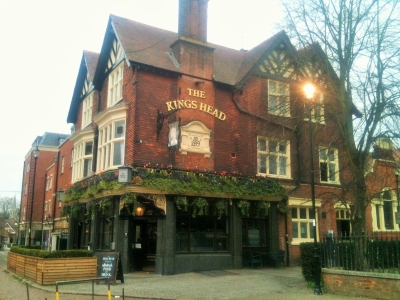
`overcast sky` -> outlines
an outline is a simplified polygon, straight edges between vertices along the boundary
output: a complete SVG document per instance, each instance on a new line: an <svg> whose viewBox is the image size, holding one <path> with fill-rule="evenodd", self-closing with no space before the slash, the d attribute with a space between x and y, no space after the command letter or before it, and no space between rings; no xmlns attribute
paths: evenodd
<svg viewBox="0 0 400 300"><path fill-rule="evenodd" d="M0 55L2 68L1 73L1 102L3 106L0 110L0 126L3 138L0 149L0 197L15 196L20 200L24 160L36 136L42 135L46 132L70 133L71 124L65 123L83 50L100 52L109 15L113 14L154 26L176 32L178 25L178 0L66 0L14 0L6 1L0 0L0 36L1 40ZM277 32L275 25L282 17L279 0L209 0L208 19L208 41L217 44L237 49L250 49Z"/></svg>

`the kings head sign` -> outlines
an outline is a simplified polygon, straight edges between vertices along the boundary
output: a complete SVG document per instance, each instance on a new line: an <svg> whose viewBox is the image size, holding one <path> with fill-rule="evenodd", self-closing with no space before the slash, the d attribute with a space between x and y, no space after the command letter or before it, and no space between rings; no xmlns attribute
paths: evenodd
<svg viewBox="0 0 400 300"><path fill-rule="evenodd" d="M175 100L166 102L167 110L170 111L180 109L196 109L212 115L213 116L223 121L226 120L226 114L210 105L197 100ZM196 90L188 88L189 96L205 99L205 91Z"/></svg>

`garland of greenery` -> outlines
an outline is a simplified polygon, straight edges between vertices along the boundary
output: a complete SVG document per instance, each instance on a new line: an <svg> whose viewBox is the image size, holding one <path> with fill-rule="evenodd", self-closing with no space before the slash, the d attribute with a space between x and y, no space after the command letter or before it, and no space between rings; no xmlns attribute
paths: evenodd
<svg viewBox="0 0 400 300"><path fill-rule="evenodd" d="M227 215L228 211L228 202L225 200L219 200L221 201L217 201L215 205L218 218L219 220L224 214Z"/></svg>

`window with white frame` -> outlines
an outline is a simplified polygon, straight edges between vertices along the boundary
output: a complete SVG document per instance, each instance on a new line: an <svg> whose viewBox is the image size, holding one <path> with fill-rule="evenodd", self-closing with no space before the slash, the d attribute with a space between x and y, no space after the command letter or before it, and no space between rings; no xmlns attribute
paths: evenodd
<svg viewBox="0 0 400 300"><path fill-rule="evenodd" d="M119 121L115 121L108 124L99 129L99 135L98 158L98 170L106 170L110 168L119 166L124 164L125 146L125 120L121 120Z"/></svg>
<svg viewBox="0 0 400 300"><path fill-rule="evenodd" d="M320 178L321 182L335 183L339 183L339 175L338 171L339 167L338 158L338 150L334 148L319 147L319 156L320 174Z"/></svg>
<svg viewBox="0 0 400 300"><path fill-rule="evenodd" d="M92 122L92 116L93 98L93 92L92 92L83 100L82 107L82 126L80 127L84 128Z"/></svg>
<svg viewBox="0 0 400 300"><path fill-rule="evenodd" d="M124 64L123 62L117 66L110 74L108 78L108 91L107 106L110 107L114 105L119 102L122 98L123 75Z"/></svg>
<svg viewBox="0 0 400 300"><path fill-rule="evenodd" d="M400 225L396 224L397 200L394 194L390 190L386 190L382 192L381 199L375 199L372 201L373 205L372 207L373 209L372 216L373 214L373 224L374 230L382 231L395 230L400 230Z"/></svg>
<svg viewBox="0 0 400 300"><path fill-rule="evenodd" d="M28 184L26 183L25 185L24 194L27 194L28 190Z"/></svg>
<svg viewBox="0 0 400 300"><path fill-rule="evenodd" d="M284 82L273 80L268 80L268 112L275 115L286 116L290 116L290 93L289 84Z"/></svg>
<svg viewBox="0 0 400 300"><path fill-rule="evenodd" d="M292 207L292 237L294 242L301 242L312 241L314 238L314 229L313 227L315 215L311 207L303 207Z"/></svg>
<svg viewBox="0 0 400 300"><path fill-rule="evenodd" d="M62 157L61 166L61 173L64 173L65 161L65 156Z"/></svg>
<svg viewBox="0 0 400 300"><path fill-rule="evenodd" d="M325 122L324 113L324 97L323 93L319 91L315 91L311 106L311 120L314 122L323 123ZM308 104L305 104L305 111L306 109L305 116L305 120L309 120L309 109Z"/></svg>
<svg viewBox="0 0 400 300"><path fill-rule="evenodd" d="M49 179L49 190L52 190L53 182L53 175L51 175Z"/></svg>
<svg viewBox="0 0 400 300"><path fill-rule="evenodd" d="M74 149L73 166L73 181L77 181L77 180L85 178L91 175L92 173L93 150L93 140L84 141L77 144Z"/></svg>
<svg viewBox="0 0 400 300"><path fill-rule="evenodd" d="M46 179L46 191L50 190L49 189L50 178L49 175Z"/></svg>
<svg viewBox="0 0 400 300"><path fill-rule="evenodd" d="M281 177L290 177L290 145L289 141L285 140L270 139L265 137L260 137L260 135L257 139L258 168L258 174Z"/></svg>

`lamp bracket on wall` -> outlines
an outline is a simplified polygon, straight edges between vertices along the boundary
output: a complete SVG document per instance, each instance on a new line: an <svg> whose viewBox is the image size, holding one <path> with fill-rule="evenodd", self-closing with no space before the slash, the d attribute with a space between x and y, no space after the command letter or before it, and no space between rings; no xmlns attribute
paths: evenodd
<svg viewBox="0 0 400 300"><path fill-rule="evenodd" d="M165 119L168 119L168 116L180 110L181 109L177 109L165 114L163 113L159 110L157 110L157 141L159 137L159 135L163 126L163 123Z"/></svg>

